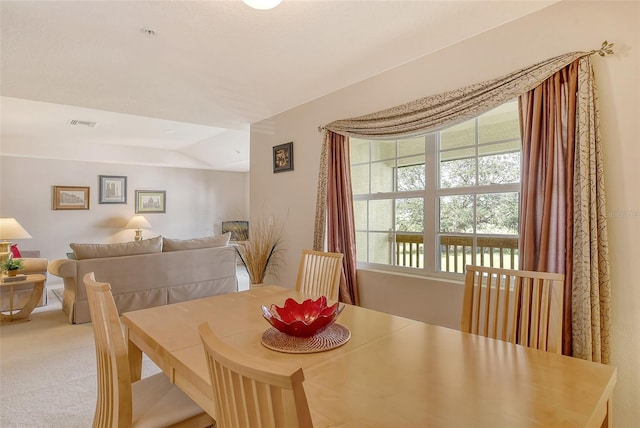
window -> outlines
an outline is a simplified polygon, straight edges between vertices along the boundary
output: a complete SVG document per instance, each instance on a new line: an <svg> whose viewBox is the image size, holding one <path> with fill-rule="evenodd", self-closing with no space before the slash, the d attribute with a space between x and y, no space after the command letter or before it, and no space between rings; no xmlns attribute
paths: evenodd
<svg viewBox="0 0 640 428"><path fill-rule="evenodd" d="M377 140L351 139L351 165L358 262L377 267L437 273L462 273L466 263L517 268L518 248L520 165L521 144L517 102L512 101L470 120L442 130L417 137L394 140Z"/></svg>

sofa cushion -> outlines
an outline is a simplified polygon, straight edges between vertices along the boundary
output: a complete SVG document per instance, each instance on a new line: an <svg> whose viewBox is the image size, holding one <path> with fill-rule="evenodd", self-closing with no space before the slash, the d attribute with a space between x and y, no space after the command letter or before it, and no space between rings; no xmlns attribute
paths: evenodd
<svg viewBox="0 0 640 428"><path fill-rule="evenodd" d="M162 252L163 239L161 235L154 238L123 243L107 244L85 244L71 243L70 246L73 250L77 260L133 255L153 253L157 253Z"/></svg>
<svg viewBox="0 0 640 428"><path fill-rule="evenodd" d="M190 239L186 240L164 238L162 250L164 252L206 248L228 246L231 234L232 233L228 232L222 235L207 237Z"/></svg>

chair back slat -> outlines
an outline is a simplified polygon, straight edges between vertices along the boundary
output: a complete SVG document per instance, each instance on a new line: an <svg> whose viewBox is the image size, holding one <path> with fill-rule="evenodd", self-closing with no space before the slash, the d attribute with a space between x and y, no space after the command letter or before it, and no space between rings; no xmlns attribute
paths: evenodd
<svg viewBox="0 0 640 428"><path fill-rule="evenodd" d="M496 336L504 340L506 340L502 338L506 338L508 334L509 322L509 307L506 303L502 303L502 319L503 321L501 325L500 336ZM505 281L505 290L503 294L504 298L503 297L504 302L510 302L512 294L513 282L514 282L512 277L507 277ZM514 324L511 328L515 328Z"/></svg>
<svg viewBox="0 0 640 428"><path fill-rule="evenodd" d="M127 347L115 303L111 291L111 284L96 282L93 272L86 274L83 279L86 288L88 301L92 319L97 359L98 383L97 401L93 424L93 428L104 428L118 426L123 427L132 425L132 401L131 378L129 369Z"/></svg>
<svg viewBox="0 0 640 428"><path fill-rule="evenodd" d="M217 428L254 427L258 428L299 427L312 427L311 417L303 385L304 375L301 367L284 366L271 361L259 359L241 352L222 341L211 329L208 323L199 326L199 333L204 347L215 400Z"/></svg>
<svg viewBox="0 0 640 428"><path fill-rule="evenodd" d="M315 297L324 296L331 300L338 300L339 296L339 291L343 254L308 250L303 250L299 267L296 285L296 290L309 294Z"/></svg>
<svg viewBox="0 0 640 428"><path fill-rule="evenodd" d="M551 352L561 353L564 274L526 271L467 265L461 327L462 331L480 335Z"/></svg>

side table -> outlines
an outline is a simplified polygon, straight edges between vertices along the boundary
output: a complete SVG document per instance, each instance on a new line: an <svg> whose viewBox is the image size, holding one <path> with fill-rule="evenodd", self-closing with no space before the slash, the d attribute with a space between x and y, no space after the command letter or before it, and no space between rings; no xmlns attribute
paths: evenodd
<svg viewBox="0 0 640 428"><path fill-rule="evenodd" d="M26 276L26 280L4 283L0 281L0 287L9 287L9 300L10 298L9 311L6 313L0 313L0 325L8 324L14 322L30 321L31 317L30 316L43 295L44 285L46 279L44 275L40 274L31 274ZM26 284L33 284L32 292L28 301L20 310L14 310L13 305L14 287L18 285L24 285Z"/></svg>

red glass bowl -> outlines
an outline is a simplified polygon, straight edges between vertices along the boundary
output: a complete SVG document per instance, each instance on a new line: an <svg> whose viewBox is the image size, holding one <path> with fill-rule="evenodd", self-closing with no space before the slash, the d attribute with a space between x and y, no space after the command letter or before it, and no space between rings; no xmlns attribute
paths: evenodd
<svg viewBox="0 0 640 428"><path fill-rule="evenodd" d="M286 299L284 307L280 307L273 304L268 308L262 305L262 312L264 317L273 327L286 334L298 337L310 337L320 332L333 323L344 309L344 305L341 306L337 303L327 307L327 300L324 295L315 300L308 299L300 303L291 298Z"/></svg>

